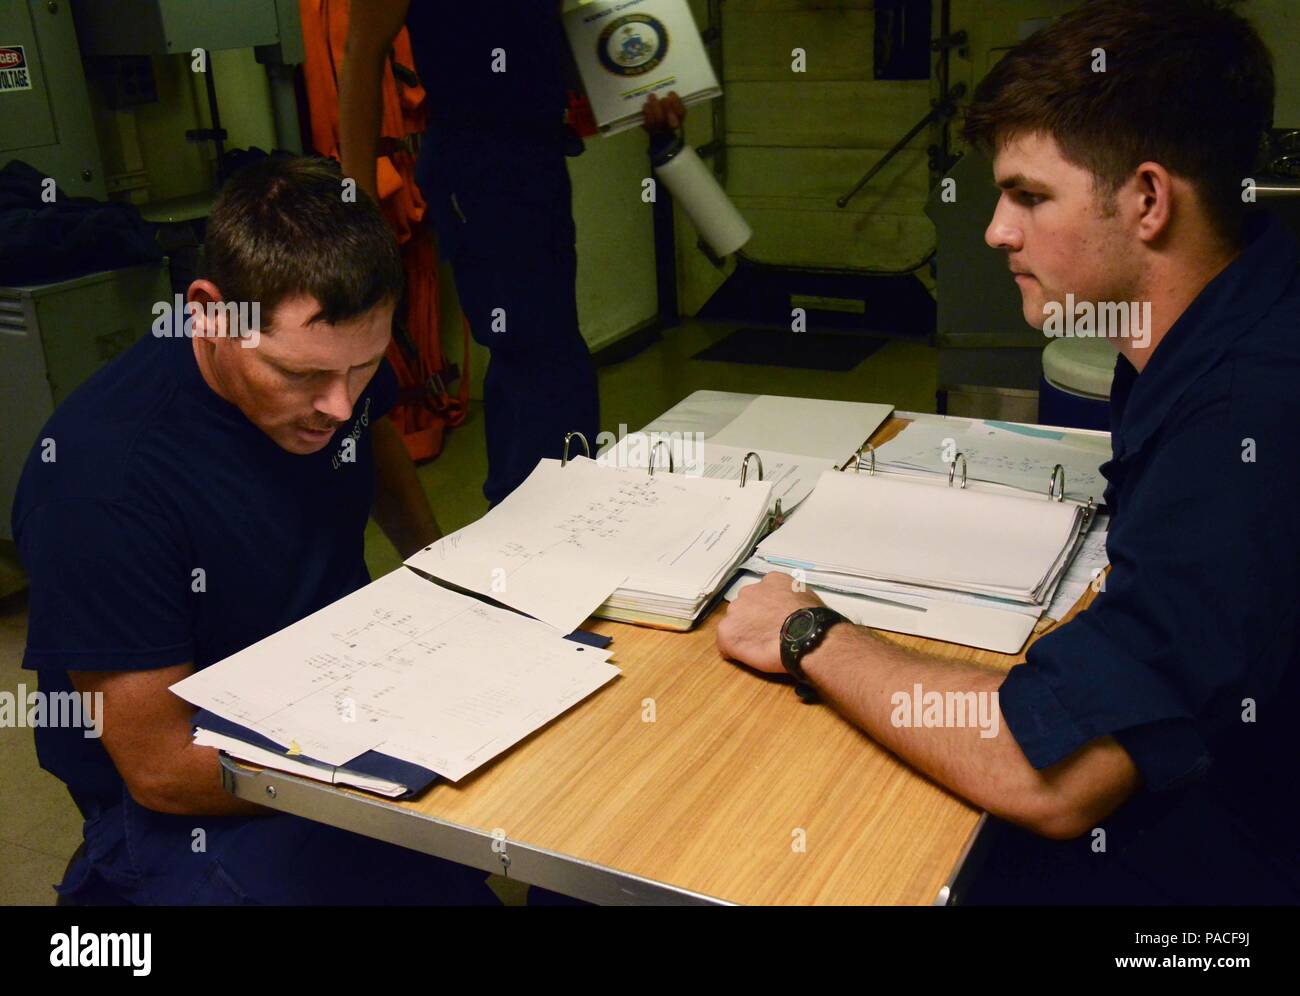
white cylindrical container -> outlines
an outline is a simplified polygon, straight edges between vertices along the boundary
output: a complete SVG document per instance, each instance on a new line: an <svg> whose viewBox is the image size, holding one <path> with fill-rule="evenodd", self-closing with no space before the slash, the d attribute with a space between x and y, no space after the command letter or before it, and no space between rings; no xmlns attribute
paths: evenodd
<svg viewBox="0 0 1300 996"><path fill-rule="evenodd" d="M685 144L680 137L674 136L671 142L652 148L651 157L656 177L664 183L704 240L718 256L724 256L738 250L750 239L752 231L714 176L692 147Z"/></svg>

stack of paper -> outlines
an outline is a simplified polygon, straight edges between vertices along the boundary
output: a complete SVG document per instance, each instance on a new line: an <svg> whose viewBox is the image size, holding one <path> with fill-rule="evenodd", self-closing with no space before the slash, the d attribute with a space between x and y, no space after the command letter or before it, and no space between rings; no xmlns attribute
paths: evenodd
<svg viewBox="0 0 1300 996"><path fill-rule="evenodd" d="M565 464L543 459L526 481L482 518L411 557L406 564L452 584L490 597L568 632L592 615L685 630L750 552L767 522L772 483L750 479L743 488L735 481L674 474L603 467L579 457Z"/></svg>
<svg viewBox="0 0 1300 996"><path fill-rule="evenodd" d="M760 544L758 554L765 560L877 582L964 592L1041 606L1049 587L1057 580L1082 525L1082 510L1077 504L980 492L927 481L906 481L879 475L826 472L808 502L806 515L799 515Z"/></svg>
<svg viewBox="0 0 1300 996"><path fill-rule="evenodd" d="M1109 516L1097 513L1066 569L1047 609L1047 615L1057 622L1065 618L1089 588L1100 591L1099 580L1109 562L1106 546Z"/></svg>
<svg viewBox="0 0 1300 996"><path fill-rule="evenodd" d="M656 557L637 567L595 612L599 617L681 630L688 628L749 555L767 524L766 499L756 497L761 491L756 487L755 494L735 508L731 507L733 496L727 495L727 504L708 519L697 524L683 523L686 527Z"/></svg>
<svg viewBox="0 0 1300 996"><path fill-rule="evenodd" d="M416 788L438 775L456 781L579 702L618 674L607 650L566 639L545 624L443 588L403 567L242 651L177 683L170 690L216 718L197 733L196 742L217 746L247 760L394 796Z"/></svg>
<svg viewBox="0 0 1300 996"><path fill-rule="evenodd" d="M291 756L280 746L251 742L256 739L243 730L235 733L219 733L209 728L220 724L212 723L205 712L197 718L194 734L194 745L214 747L233 757L251 764L334 784L360 789L392 798L404 796L427 783L428 779L419 778L421 784L415 785L370 775L347 767L336 767L296 755Z"/></svg>
<svg viewBox="0 0 1300 996"><path fill-rule="evenodd" d="M870 599L877 614L884 611L889 620L872 625L1002 650L1018 649L1051 599L1090 519L1087 510L1077 503L979 489L950 487L945 480L847 472L826 472L798 516L764 540L746 567L759 574L775 570L794 572L812 588Z"/></svg>

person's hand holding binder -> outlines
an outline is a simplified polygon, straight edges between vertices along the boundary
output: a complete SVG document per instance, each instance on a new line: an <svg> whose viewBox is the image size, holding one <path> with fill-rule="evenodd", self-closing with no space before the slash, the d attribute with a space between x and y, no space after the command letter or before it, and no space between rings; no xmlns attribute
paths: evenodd
<svg viewBox="0 0 1300 996"><path fill-rule="evenodd" d="M683 125L686 115L686 106L676 91L671 91L661 100L653 93L649 94L643 106L643 128L652 135L662 132L675 130Z"/></svg>

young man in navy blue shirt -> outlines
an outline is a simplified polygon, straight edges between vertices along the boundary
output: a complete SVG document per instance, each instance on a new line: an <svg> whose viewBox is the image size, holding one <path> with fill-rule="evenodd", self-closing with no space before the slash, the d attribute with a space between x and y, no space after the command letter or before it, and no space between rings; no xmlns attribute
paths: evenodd
<svg viewBox="0 0 1300 996"><path fill-rule="evenodd" d="M371 512L404 556L440 536L398 432L386 415L396 400L396 381L384 358L404 276L393 237L368 196L349 196L337 166L322 159L273 159L248 169L229 183L213 209L205 242L206 276L190 285L185 316L161 314L151 333L75 391L46 424L22 475L12 517L16 542L32 583L25 667L38 671L41 690L102 694L102 740L65 727L36 731L41 765L63 779L85 817L85 857L72 868L60 890L75 900L141 903L314 903L493 902L484 873L254 806L223 791L216 750L192 744L191 709L168 686L369 583L363 556L364 531Z"/></svg>
<svg viewBox="0 0 1300 996"><path fill-rule="evenodd" d="M1099 0L1062 17L1012 50L979 85L966 120L966 137L994 152L994 179L1003 192L985 236L989 246L1005 251L1031 325L1043 327L1052 305L1067 301L1151 303L1151 323L1142 336L1113 339L1119 354L1111 392L1113 457L1105 466L1110 573L1090 609L1033 644L1009 674L901 650L862 627L831 621L821 641L794 663L823 699L891 751L994 817L991 855L967 899L974 902L1079 903L1294 903L1300 900L1292 709L1300 697L1300 464L1293 433L1300 420L1300 281L1296 240L1270 215L1246 216L1243 201L1262 133L1272 121L1273 77L1268 52L1247 22L1208 0ZM785 672L777 634L794 611L819 601L775 573L740 594L718 629L721 653L762 671ZM995 728L896 726L895 695L924 690L998 697Z"/></svg>

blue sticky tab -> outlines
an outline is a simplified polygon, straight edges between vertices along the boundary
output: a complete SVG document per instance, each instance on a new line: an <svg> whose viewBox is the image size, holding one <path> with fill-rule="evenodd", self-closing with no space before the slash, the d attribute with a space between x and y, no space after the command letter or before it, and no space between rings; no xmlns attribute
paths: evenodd
<svg viewBox="0 0 1300 996"><path fill-rule="evenodd" d="M803 562L790 559L772 556L763 558L772 563L807 570L815 570L814 564L807 562Z"/></svg>
<svg viewBox="0 0 1300 996"><path fill-rule="evenodd" d="M991 420L985 420L986 425L1027 436L1054 440L1058 441L1064 439L1066 434L1062 432L1034 427L1016 423Z"/></svg>

